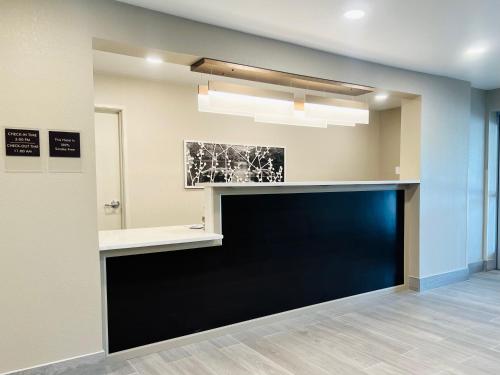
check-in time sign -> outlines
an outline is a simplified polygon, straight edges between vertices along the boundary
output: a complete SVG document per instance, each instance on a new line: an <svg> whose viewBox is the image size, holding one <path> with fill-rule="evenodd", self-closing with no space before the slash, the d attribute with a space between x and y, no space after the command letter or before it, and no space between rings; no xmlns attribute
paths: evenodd
<svg viewBox="0 0 500 375"><path fill-rule="evenodd" d="M15 156L36 157L40 157L40 137L39 130L21 129L5 128L5 142L6 156Z"/></svg>

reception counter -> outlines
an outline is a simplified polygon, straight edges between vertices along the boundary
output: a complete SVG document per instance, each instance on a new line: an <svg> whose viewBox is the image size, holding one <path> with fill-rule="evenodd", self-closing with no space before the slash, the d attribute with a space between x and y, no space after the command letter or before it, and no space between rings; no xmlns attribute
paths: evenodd
<svg viewBox="0 0 500 375"><path fill-rule="evenodd" d="M174 251L183 247L198 247L211 246L219 244L223 237L221 234L213 233L206 231L203 226L194 224L195 225L187 225L147 228L139 228L120 230L99 231L99 249L101 253L109 256L137 254L148 252Z"/></svg>
<svg viewBox="0 0 500 375"><path fill-rule="evenodd" d="M153 245L154 250L147 250L149 245L127 249L126 246L139 246L136 240L118 249L108 249L102 242L103 280L107 349L109 354L271 315L362 293L399 286L405 283L405 194L418 185L418 181L345 181L339 182L282 183L278 184L205 184L205 229L195 234L205 240L187 242L166 243ZM188 233L187 240L194 229L177 228ZM108 251L114 251L114 256L104 256Z"/></svg>

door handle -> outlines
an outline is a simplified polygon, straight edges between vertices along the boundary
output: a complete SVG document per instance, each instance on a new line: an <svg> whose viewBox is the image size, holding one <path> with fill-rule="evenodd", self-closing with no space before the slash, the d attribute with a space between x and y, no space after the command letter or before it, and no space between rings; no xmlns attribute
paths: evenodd
<svg viewBox="0 0 500 375"><path fill-rule="evenodd" d="M116 209L120 207L120 203L121 202L117 201L114 200L109 203L104 204L104 207L109 208L111 208Z"/></svg>

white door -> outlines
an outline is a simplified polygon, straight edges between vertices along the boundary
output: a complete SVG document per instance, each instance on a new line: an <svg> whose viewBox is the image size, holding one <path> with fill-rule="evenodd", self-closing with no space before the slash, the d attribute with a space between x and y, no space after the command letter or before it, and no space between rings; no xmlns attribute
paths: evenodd
<svg viewBox="0 0 500 375"><path fill-rule="evenodd" d="M98 230L107 230L122 229L122 221L123 203L121 193L122 189L121 174L120 120L118 113L109 113L95 111L95 118L96 175L97 183L97 192Z"/></svg>

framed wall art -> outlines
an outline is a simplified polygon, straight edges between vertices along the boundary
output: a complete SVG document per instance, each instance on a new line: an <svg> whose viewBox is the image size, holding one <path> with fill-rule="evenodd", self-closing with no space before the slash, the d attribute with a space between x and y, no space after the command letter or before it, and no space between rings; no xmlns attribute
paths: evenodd
<svg viewBox="0 0 500 375"><path fill-rule="evenodd" d="M246 182L269 183L285 181L285 148L276 146L264 146L217 143L201 141L186 141L184 142L185 164L185 188L196 188L198 183L242 183Z"/></svg>

